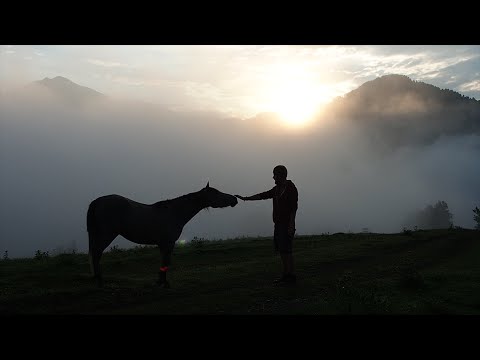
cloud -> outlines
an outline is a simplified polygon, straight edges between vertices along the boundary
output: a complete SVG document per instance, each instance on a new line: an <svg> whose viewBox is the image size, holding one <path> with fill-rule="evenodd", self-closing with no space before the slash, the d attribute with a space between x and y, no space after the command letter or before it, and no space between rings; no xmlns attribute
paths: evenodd
<svg viewBox="0 0 480 360"><path fill-rule="evenodd" d="M131 65L119 62L105 61L97 59L87 59L86 61L89 63L100 66L105 67L131 67Z"/></svg>
<svg viewBox="0 0 480 360"><path fill-rule="evenodd" d="M476 80L466 83L465 83L459 86L459 90L467 92L468 91L476 91L480 92L480 80Z"/></svg>
<svg viewBox="0 0 480 360"><path fill-rule="evenodd" d="M185 88L186 94L194 98L199 99L207 98L207 99L215 101L221 100L222 94L221 90L209 83L197 83L188 81L183 83L183 87Z"/></svg>

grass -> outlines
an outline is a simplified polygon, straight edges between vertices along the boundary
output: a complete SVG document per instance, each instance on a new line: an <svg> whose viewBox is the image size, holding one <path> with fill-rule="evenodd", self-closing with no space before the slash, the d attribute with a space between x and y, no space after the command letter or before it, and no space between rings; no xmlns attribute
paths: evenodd
<svg viewBox="0 0 480 360"><path fill-rule="evenodd" d="M161 314L191 314L258 315L279 314L310 315L365 314L480 314L480 237L478 231L457 229L417 231L395 234L341 234L295 237L294 252L298 284L293 287L274 286L271 281L278 276L281 267L278 254L273 253L272 238L250 238L220 241L198 241L184 245L176 244L168 277L173 288L165 289L156 286L160 257L156 247L144 247L106 252L102 258L105 286L99 289L92 279L87 254L66 254L28 259L0 260L0 314Z"/></svg>

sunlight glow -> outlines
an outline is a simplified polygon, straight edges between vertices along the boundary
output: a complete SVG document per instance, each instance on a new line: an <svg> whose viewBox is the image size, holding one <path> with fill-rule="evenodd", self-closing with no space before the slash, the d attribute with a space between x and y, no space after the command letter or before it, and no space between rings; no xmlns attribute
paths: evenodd
<svg viewBox="0 0 480 360"><path fill-rule="evenodd" d="M278 91L274 96L274 101L272 105L273 111L279 114L281 118L287 125L296 126L304 125L311 120L315 112L316 112L317 104L313 91L302 84L291 84L290 86Z"/></svg>
<svg viewBox="0 0 480 360"><path fill-rule="evenodd" d="M313 73L308 71L307 67L302 64L280 64L273 67L270 71L265 80L268 84L267 88L268 94L265 95L266 99L266 105L269 111L277 113L285 124L291 127L302 127L310 122L321 106L328 98L328 89L324 86L318 84L318 73Z"/></svg>

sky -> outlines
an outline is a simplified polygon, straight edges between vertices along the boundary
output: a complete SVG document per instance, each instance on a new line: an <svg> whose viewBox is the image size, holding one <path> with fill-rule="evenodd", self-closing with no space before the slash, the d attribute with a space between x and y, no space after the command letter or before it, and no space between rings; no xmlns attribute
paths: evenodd
<svg viewBox="0 0 480 360"><path fill-rule="evenodd" d="M247 118L262 112L275 112L300 123L313 114L327 102L356 88L363 83L383 75L392 73L406 75L415 80L427 82L433 85L457 91L467 96L480 100L480 45L440 45L382 45L329 46L277 45L270 46L252 45L171 45L155 46L135 45L131 46L75 45L30 46L2 45L0 49L0 82L3 88L13 85L19 85L48 77L63 76L75 82L114 97L135 99L163 105L171 109L211 111L221 111L234 117Z"/></svg>
<svg viewBox="0 0 480 360"><path fill-rule="evenodd" d="M275 165L284 163L299 191L299 209L297 215L297 233L302 235L369 230L390 233L402 231L402 222L410 213L442 200L449 204L455 225L474 228L472 209L480 205L480 136L474 133L441 138L428 145L405 147L386 154L371 150L369 141L354 127L339 124L308 122L312 114L330 101L379 76L396 73L480 100L480 46L135 46L31 46L1 45L0 50L0 217L0 256L7 250L10 257L32 257L36 250L59 252L70 249L87 252L86 213L89 203L99 196L116 193L144 203L170 199L202 189L207 184L223 192L247 196L273 188L272 170ZM235 208L203 210L186 225L179 239L188 241L195 237L222 239L249 236L272 236L271 201L240 202ZM38 102L29 103L7 96L11 89L20 89L31 81L62 76L119 100L110 107L78 108ZM282 114L281 124L257 115L265 111ZM133 246L120 237L112 245ZM145 102L159 105L155 107L145 106Z"/></svg>

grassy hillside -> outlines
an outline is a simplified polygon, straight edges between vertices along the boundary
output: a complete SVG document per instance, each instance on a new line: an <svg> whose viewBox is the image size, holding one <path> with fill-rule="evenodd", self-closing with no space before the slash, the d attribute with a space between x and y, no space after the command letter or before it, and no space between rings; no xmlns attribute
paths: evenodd
<svg viewBox="0 0 480 360"><path fill-rule="evenodd" d="M296 237L295 242L295 255L298 284L294 286L274 286L271 281L279 275L280 265L279 257L273 251L271 238L245 239L221 241L199 241L186 245L177 244L168 276L173 288L165 289L155 286L159 265L159 253L155 247L140 247L129 250L116 250L105 253L102 259L105 279L105 288L97 288L91 276L87 254L63 254L53 257L7 260L0 260L0 314L297 314L480 314L480 235L478 231L457 229L407 232L396 234L342 234Z"/></svg>

